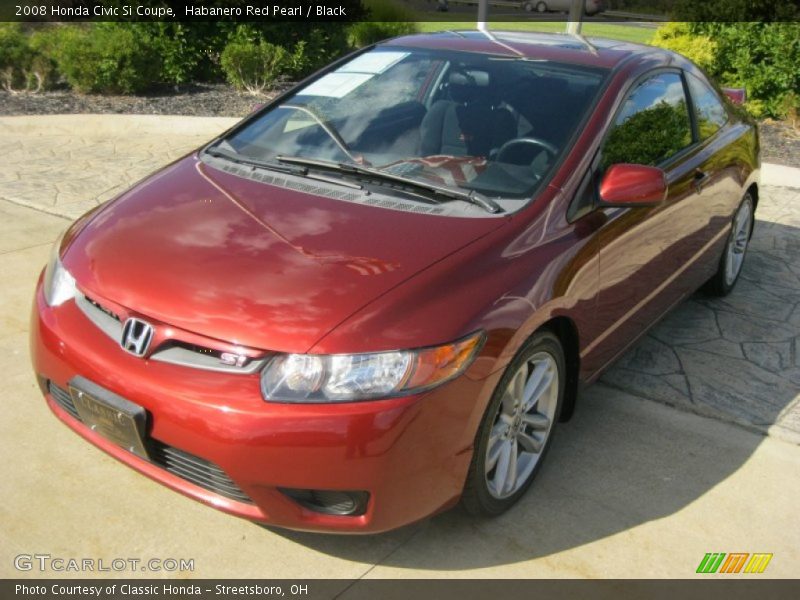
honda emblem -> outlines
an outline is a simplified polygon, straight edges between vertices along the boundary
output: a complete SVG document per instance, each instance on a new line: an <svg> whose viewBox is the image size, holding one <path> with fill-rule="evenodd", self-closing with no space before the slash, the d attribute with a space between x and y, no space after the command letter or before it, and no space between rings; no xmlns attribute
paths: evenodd
<svg viewBox="0 0 800 600"><path fill-rule="evenodd" d="M128 318L124 323L120 344L124 350L137 356L143 356L147 351L154 335L154 329L152 325L142 320L135 318Z"/></svg>

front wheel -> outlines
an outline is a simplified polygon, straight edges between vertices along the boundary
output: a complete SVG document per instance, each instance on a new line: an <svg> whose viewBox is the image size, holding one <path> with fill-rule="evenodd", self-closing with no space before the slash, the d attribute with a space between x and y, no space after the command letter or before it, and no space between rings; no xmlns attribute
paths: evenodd
<svg viewBox="0 0 800 600"><path fill-rule="evenodd" d="M557 337L549 331L535 333L511 363L497 386L476 437L473 457L462 497L462 503L468 512L478 515L498 515L509 509L524 493L536 475L550 446L554 426L559 417L563 400L565 384L565 361L563 349Z"/></svg>
<svg viewBox="0 0 800 600"><path fill-rule="evenodd" d="M724 296L730 293L739 278L752 232L754 220L754 203L752 197L748 192L742 201L734 216L727 242L716 273L706 284L705 289L709 294L716 296Z"/></svg>

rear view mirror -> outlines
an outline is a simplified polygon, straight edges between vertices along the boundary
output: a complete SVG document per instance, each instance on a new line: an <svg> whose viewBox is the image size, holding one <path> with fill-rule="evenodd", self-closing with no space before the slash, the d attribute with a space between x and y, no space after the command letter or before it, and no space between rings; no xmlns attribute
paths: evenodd
<svg viewBox="0 0 800 600"><path fill-rule="evenodd" d="M665 200L667 191L667 183L664 171L655 167L631 164L615 164L608 168L600 185L600 199L603 205L628 207L639 206L650 206L658 204Z"/></svg>

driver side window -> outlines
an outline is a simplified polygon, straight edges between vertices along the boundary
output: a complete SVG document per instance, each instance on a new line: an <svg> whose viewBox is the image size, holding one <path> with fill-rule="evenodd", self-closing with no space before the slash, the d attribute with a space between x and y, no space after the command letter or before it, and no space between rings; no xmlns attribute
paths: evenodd
<svg viewBox="0 0 800 600"><path fill-rule="evenodd" d="M573 221L590 212L596 205L598 188L603 175L610 165L622 163L656 166L660 165L693 143L693 135L687 100L681 76L673 72L663 72L652 76L642 82L628 95L608 132L599 156L593 161L593 165L582 182L568 211L568 220Z"/></svg>
<svg viewBox="0 0 800 600"><path fill-rule="evenodd" d="M602 171L613 164L625 163L655 166L666 161L692 143L692 130L687 101L681 76L676 73L667 72L655 75L638 85L628 97L609 132L602 151Z"/></svg>

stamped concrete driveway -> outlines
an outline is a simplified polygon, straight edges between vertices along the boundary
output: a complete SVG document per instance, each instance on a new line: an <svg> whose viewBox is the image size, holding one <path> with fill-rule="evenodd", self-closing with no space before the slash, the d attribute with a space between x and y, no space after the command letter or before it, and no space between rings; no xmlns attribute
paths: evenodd
<svg viewBox="0 0 800 600"><path fill-rule="evenodd" d="M603 381L622 390L697 413L740 424L751 429L800 443L800 169L777 168L765 165L754 234L741 277L734 292L724 299L710 298L697 294L670 314L603 376Z"/></svg>
<svg viewBox="0 0 800 600"><path fill-rule="evenodd" d="M514 510L493 521L473 520L457 510L394 533L366 538L335 537L272 531L214 512L152 483L84 443L49 415L32 378L26 351L27 318L33 284L55 238L68 222L153 170L188 151L235 122L228 119L131 116L58 116L0 118L0 134L5 152L0 167L0 270L4 286L0 306L0 366L6 376L1 384L0 450L6 462L0 485L0 577L43 574L15 572L11 561L16 554L43 552L62 557L194 557L197 570L181 576L302 577L460 576L493 577L613 576L690 577L705 552L746 551L775 553L766 575L795 576L800 554L800 531L796 519L796 500L800 491L800 299L800 171L766 166L753 247L736 291L723 301L696 295L675 310L583 396L574 420L561 427L548 462L533 489Z"/></svg>

